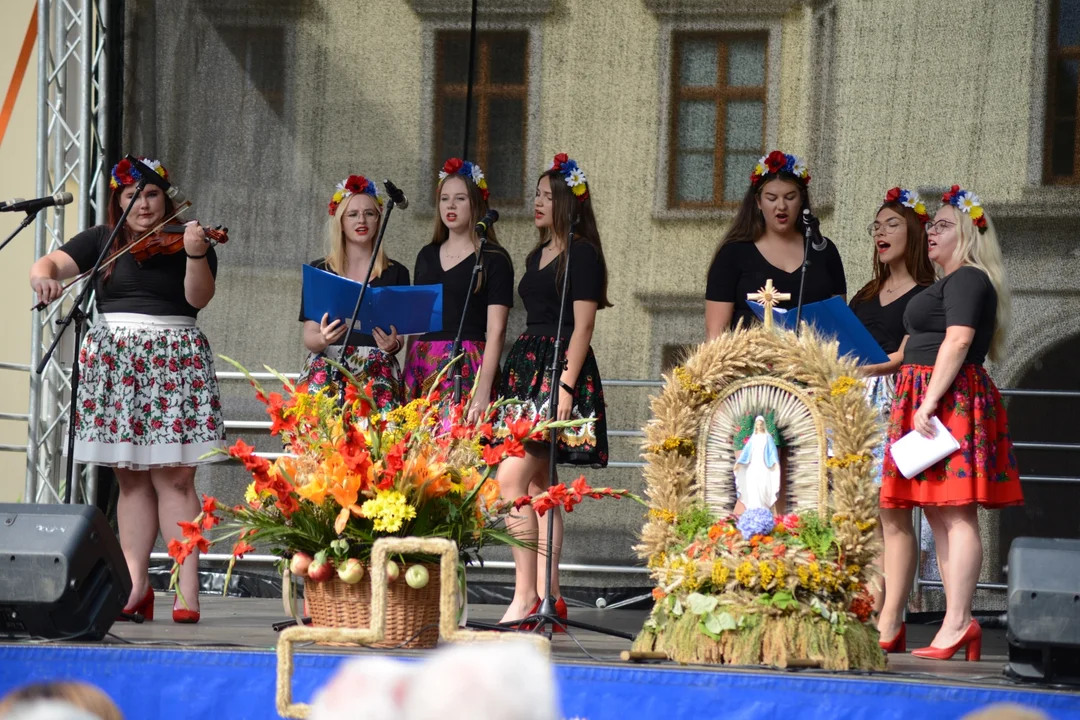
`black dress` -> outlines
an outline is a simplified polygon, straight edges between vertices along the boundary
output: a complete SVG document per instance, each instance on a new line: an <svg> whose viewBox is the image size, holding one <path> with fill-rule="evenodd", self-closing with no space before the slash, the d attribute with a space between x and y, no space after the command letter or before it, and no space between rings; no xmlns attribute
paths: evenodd
<svg viewBox="0 0 1080 720"><path fill-rule="evenodd" d="M746 327L758 320L747 302L747 295L759 291L769 279L780 293L790 293L791 299L777 303L777 308L792 309L797 305L802 271L801 266L790 273L775 267L767 261L753 242L733 242L724 245L714 259L708 273L706 296L707 301L735 303L730 327L734 329L740 318ZM835 245L825 238L826 246L821 251L810 249L810 260L806 273L803 305L821 301L837 295L846 295L846 283L842 261Z"/></svg>
<svg viewBox="0 0 1080 720"><path fill-rule="evenodd" d="M527 327L511 348L502 375L499 396L522 400L521 405L509 405L504 417L511 420L525 415L533 419L546 419L551 391L551 368L558 322L561 287L557 277L558 257L543 267L539 266L541 254L539 249L528 256L518 291L527 312ZM557 462L565 464L605 467L608 461L608 443L606 427L606 410L601 379L594 354L590 346L575 385L572 418L594 418L593 422L565 430L558 436ZM574 328L573 301L600 301L603 284L604 268L596 249L587 242L579 240L572 245L570 253L569 285L561 332L563 360Z"/></svg>

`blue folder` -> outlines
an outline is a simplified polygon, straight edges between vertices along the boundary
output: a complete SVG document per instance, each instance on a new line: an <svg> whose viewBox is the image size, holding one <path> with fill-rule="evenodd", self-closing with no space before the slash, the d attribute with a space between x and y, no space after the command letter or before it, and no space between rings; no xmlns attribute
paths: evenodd
<svg viewBox="0 0 1080 720"><path fill-rule="evenodd" d="M368 287L357 319L359 329L368 334L376 327L388 333L392 324L401 336L443 331L443 285ZM319 323L323 315L328 313L330 321L337 320L347 323L351 317L363 284L308 265L303 265L303 304L306 319Z"/></svg>
<svg viewBox="0 0 1080 720"><path fill-rule="evenodd" d="M824 301L806 304L802 308L801 320L814 327L817 332L826 337L836 339L839 344L839 356L852 355L863 365L886 363L889 359L878 343L841 298L834 296ZM774 324L795 332L796 311L777 308L773 308ZM764 305L750 300L748 304L759 319L764 319Z"/></svg>

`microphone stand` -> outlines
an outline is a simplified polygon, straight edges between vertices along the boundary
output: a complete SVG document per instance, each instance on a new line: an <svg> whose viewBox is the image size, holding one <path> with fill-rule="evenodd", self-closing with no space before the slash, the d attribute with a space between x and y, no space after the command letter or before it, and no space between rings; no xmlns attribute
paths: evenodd
<svg viewBox="0 0 1080 720"><path fill-rule="evenodd" d="M39 210L35 210L26 212L26 216L11 234L0 245L0 251L10 243L14 238L17 235L34 221Z"/></svg>
<svg viewBox="0 0 1080 720"><path fill-rule="evenodd" d="M548 514L546 531L547 547L545 574L546 593L537 612L512 624L522 626L536 624L528 631L544 633L550 638L551 632L546 627L566 629L570 627L592 631L633 641L634 636L623 632L559 617L556 610L556 602L552 592L554 516L558 509L551 509ZM567 259L560 297L560 308L551 367L550 392L548 402L548 420L552 422L557 420L558 397L561 392L560 381L561 371L566 364L562 354L562 330L568 292L570 272L571 250L574 239L574 225L572 217L565 250ZM549 440L549 489L557 484L557 430L551 429Z"/></svg>
<svg viewBox="0 0 1080 720"><path fill-rule="evenodd" d="M453 371L453 402L455 406L460 402L462 394L462 363L458 356L461 352L463 329L470 300L481 265L482 254L487 241L485 228L477 233L479 242L475 257L474 264L457 331L449 356Z"/></svg>
<svg viewBox="0 0 1080 720"><path fill-rule="evenodd" d="M795 331L797 335L801 335L801 312L803 305L803 299L806 273L810 258L809 254L814 233L810 213L807 211L803 218L804 226L804 259L801 267L799 291L798 293L796 313L796 324Z"/></svg>
<svg viewBox="0 0 1080 720"><path fill-rule="evenodd" d="M64 504L70 504L74 482L74 460L75 426L77 410L77 396L80 379L80 352L87 315L82 306L95 286L100 267L120 230L125 226L127 217L148 182L144 178L139 180L132 196L106 241L102 246L94 265L67 315L57 322L59 329L36 369L38 375L42 374L55 351L66 329L74 322L74 354L71 371L69 414L67 440L66 481Z"/></svg>
<svg viewBox="0 0 1080 720"><path fill-rule="evenodd" d="M370 262L357 300L338 354L337 363L344 367L345 357L358 315L367 290L390 217L395 205L393 197L388 197L386 205L386 210L380 230L373 247ZM339 403L343 406L345 395L345 381L340 383Z"/></svg>

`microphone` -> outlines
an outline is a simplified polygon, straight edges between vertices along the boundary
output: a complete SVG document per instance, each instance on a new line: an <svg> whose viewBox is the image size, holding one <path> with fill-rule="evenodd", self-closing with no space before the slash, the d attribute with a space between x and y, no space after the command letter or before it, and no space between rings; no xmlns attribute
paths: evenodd
<svg viewBox="0 0 1080 720"><path fill-rule="evenodd" d="M819 228L820 222L811 212L809 208L804 208L802 211L804 225L808 232L812 233L813 240L810 246L816 251L823 251L827 246L827 240L821 234Z"/></svg>
<svg viewBox="0 0 1080 720"><path fill-rule="evenodd" d="M387 178L384 182L384 186L394 205L402 209L406 209L409 204L408 200L404 192L391 182Z"/></svg>
<svg viewBox="0 0 1080 720"><path fill-rule="evenodd" d="M489 209L485 215L476 225L474 229L475 232L480 235L485 235L490 228L499 218L499 212L493 209Z"/></svg>
<svg viewBox="0 0 1080 720"><path fill-rule="evenodd" d="M33 213L45 208L55 206L62 206L73 202L73 197L71 193L67 192L59 192L51 196L28 200L24 200L17 198L0 204L0 212L12 212L25 211L29 213Z"/></svg>
<svg viewBox="0 0 1080 720"><path fill-rule="evenodd" d="M175 186L159 174L152 168L148 166L137 158L129 154L125 157L131 164L135 170L147 183L159 187L169 198L175 202L181 202L184 198L183 193Z"/></svg>

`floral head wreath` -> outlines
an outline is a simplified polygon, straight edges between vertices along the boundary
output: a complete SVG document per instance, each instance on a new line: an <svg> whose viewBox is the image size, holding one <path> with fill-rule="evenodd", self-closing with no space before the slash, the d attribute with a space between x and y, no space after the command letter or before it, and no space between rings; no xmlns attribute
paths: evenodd
<svg viewBox="0 0 1080 720"><path fill-rule="evenodd" d="M751 174L751 185L757 187L768 175L775 175L781 172L787 172L801 179L805 184L809 184L811 176L805 163L795 155L785 153L775 150L761 157Z"/></svg>
<svg viewBox="0 0 1080 720"><path fill-rule="evenodd" d="M883 203L898 203L905 207L912 209L920 222L924 224L929 221L929 216L923 202L917 192L899 187L894 187L888 191L884 199Z"/></svg>
<svg viewBox="0 0 1080 720"><path fill-rule="evenodd" d="M125 158L119 161L111 170L110 187L115 190L123 186L135 185L141 180L141 174L135 169L130 161ZM159 174L163 178L168 179L168 172L158 160L154 160L139 156L139 160Z"/></svg>
<svg viewBox="0 0 1080 720"><path fill-rule="evenodd" d="M439 178L440 182L452 175L456 174L471 179L479 190L484 200L488 200L490 195L484 174L479 165L475 163L455 157L447 160L439 173Z"/></svg>
<svg viewBox="0 0 1080 720"><path fill-rule="evenodd" d="M556 170L561 174L575 196L582 202L589 197L586 176L575 160L569 158L566 153L559 153L554 158L550 170Z"/></svg>
<svg viewBox="0 0 1080 720"><path fill-rule="evenodd" d="M973 223L980 233L985 233L988 227L987 221L978 196L971 192L963 189L958 185L953 185L942 197L942 201L968 214Z"/></svg>
<svg viewBox="0 0 1080 720"><path fill-rule="evenodd" d="M333 216L341 202L355 194L366 194L374 198L379 207L383 207L383 201L374 182L360 175L351 175L336 185L336 190L329 203L329 214Z"/></svg>

